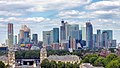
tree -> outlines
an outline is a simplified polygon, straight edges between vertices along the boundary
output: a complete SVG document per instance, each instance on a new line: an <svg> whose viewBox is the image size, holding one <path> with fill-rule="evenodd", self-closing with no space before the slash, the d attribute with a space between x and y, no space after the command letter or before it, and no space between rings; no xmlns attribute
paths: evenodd
<svg viewBox="0 0 120 68"><path fill-rule="evenodd" d="M65 63L64 63L60 61L58 61L57 66L59 68L65 68Z"/></svg>
<svg viewBox="0 0 120 68"><path fill-rule="evenodd" d="M50 63L50 68L57 68L57 63L56 62L52 60Z"/></svg>
<svg viewBox="0 0 120 68"><path fill-rule="evenodd" d="M118 60L112 60L110 63L105 66L105 68L120 68L120 64Z"/></svg>
<svg viewBox="0 0 120 68"><path fill-rule="evenodd" d="M41 68L50 68L50 63L48 59L44 59L41 64Z"/></svg>
<svg viewBox="0 0 120 68"><path fill-rule="evenodd" d="M115 60L118 56L115 54L111 54L107 56L103 61L103 65L104 67L110 62L113 60Z"/></svg>
<svg viewBox="0 0 120 68"><path fill-rule="evenodd" d="M94 63L93 65L96 66L103 66L103 62L104 58L103 57L99 57Z"/></svg>
<svg viewBox="0 0 120 68"><path fill-rule="evenodd" d="M95 60L97 60L98 57L90 57L89 62L92 64L94 64Z"/></svg>
<svg viewBox="0 0 120 68"><path fill-rule="evenodd" d="M5 64L1 61L0 62L0 68L5 68Z"/></svg>
<svg viewBox="0 0 120 68"><path fill-rule="evenodd" d="M83 59L83 63L94 63L94 62L98 57L98 55L96 54L90 54L86 55Z"/></svg>

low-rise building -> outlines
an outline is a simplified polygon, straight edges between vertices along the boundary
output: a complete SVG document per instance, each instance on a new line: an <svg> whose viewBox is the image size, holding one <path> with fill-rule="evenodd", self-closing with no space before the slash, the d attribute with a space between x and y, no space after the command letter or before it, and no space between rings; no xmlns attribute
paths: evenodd
<svg viewBox="0 0 120 68"><path fill-rule="evenodd" d="M80 63L80 60L78 56L74 55L66 55L62 56L54 55L50 55L50 56L46 58L50 61L54 60L53 61L59 62L59 61L67 63L68 62L73 63L77 62L75 63Z"/></svg>
<svg viewBox="0 0 120 68"><path fill-rule="evenodd" d="M80 66L80 68L105 68L103 67L95 67L89 63L82 63Z"/></svg>

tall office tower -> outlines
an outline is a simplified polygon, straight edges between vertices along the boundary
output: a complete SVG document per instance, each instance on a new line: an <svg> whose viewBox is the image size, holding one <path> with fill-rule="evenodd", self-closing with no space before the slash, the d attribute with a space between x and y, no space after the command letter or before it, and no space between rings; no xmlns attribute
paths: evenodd
<svg viewBox="0 0 120 68"><path fill-rule="evenodd" d="M108 43L108 48L116 48L116 40L109 40Z"/></svg>
<svg viewBox="0 0 120 68"><path fill-rule="evenodd" d="M108 43L108 42L113 40L113 34L112 30L103 30L102 35L102 43L103 47L108 48L109 48Z"/></svg>
<svg viewBox="0 0 120 68"><path fill-rule="evenodd" d="M8 46L11 47L13 46L13 24L12 23L8 23Z"/></svg>
<svg viewBox="0 0 120 68"><path fill-rule="evenodd" d="M50 33L50 44L54 43L53 42L53 30L51 30Z"/></svg>
<svg viewBox="0 0 120 68"><path fill-rule="evenodd" d="M20 34L18 34L18 42L20 39Z"/></svg>
<svg viewBox="0 0 120 68"><path fill-rule="evenodd" d="M96 49L97 45L97 34L93 34L93 48Z"/></svg>
<svg viewBox="0 0 120 68"><path fill-rule="evenodd" d="M31 40L30 35L30 27L29 29L26 25L22 25L22 28L20 30L20 38L19 43L29 44L30 42L30 38Z"/></svg>
<svg viewBox="0 0 120 68"><path fill-rule="evenodd" d="M24 30L22 29L21 28L20 32L19 36L20 34L20 39L23 39L24 37Z"/></svg>
<svg viewBox="0 0 120 68"><path fill-rule="evenodd" d="M79 30L79 39L81 42L82 38L82 30Z"/></svg>
<svg viewBox="0 0 120 68"><path fill-rule="evenodd" d="M38 34L33 34L32 36L32 40L34 44L37 44L38 42Z"/></svg>
<svg viewBox="0 0 120 68"><path fill-rule="evenodd" d="M53 28L53 43L59 43L59 28Z"/></svg>
<svg viewBox="0 0 120 68"><path fill-rule="evenodd" d="M79 34L80 36L79 31L79 25L77 24L72 24L70 30L69 29L70 33L70 37L73 38L75 38L75 40L79 40L80 39Z"/></svg>
<svg viewBox="0 0 120 68"><path fill-rule="evenodd" d="M82 40L86 41L86 27L81 27L82 33Z"/></svg>
<svg viewBox="0 0 120 68"><path fill-rule="evenodd" d="M108 35L106 31L103 31L102 34L102 44L103 46L102 47L108 48L108 45L107 47L108 44L107 45L108 42L108 37L107 39Z"/></svg>
<svg viewBox="0 0 120 68"><path fill-rule="evenodd" d="M45 46L50 45L51 45L51 43L52 37L51 39L52 35L51 36L52 32L53 31L43 31L43 43Z"/></svg>
<svg viewBox="0 0 120 68"><path fill-rule="evenodd" d="M70 38L70 49L71 47L74 51L77 47L76 44L76 42L75 38Z"/></svg>
<svg viewBox="0 0 120 68"><path fill-rule="evenodd" d="M60 40L62 41L66 40L66 28L67 22L61 21L62 26L61 24L60 29Z"/></svg>
<svg viewBox="0 0 120 68"><path fill-rule="evenodd" d="M101 46L102 44L102 35L101 37L102 33L101 35L101 30L97 30L97 47L98 49L103 47Z"/></svg>
<svg viewBox="0 0 120 68"><path fill-rule="evenodd" d="M16 46L17 44L17 35L15 35L14 41L16 42L14 42Z"/></svg>
<svg viewBox="0 0 120 68"><path fill-rule="evenodd" d="M67 23L65 28L66 32L66 40L69 40L70 32L71 25Z"/></svg>
<svg viewBox="0 0 120 68"><path fill-rule="evenodd" d="M86 45L89 49L93 49L93 28L91 23L89 22L87 22L86 25Z"/></svg>

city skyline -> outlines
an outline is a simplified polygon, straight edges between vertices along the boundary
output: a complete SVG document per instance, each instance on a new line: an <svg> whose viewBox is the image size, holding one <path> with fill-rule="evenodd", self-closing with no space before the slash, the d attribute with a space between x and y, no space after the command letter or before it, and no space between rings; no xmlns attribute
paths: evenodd
<svg viewBox="0 0 120 68"><path fill-rule="evenodd" d="M69 0L63 1L65 0L56 0L49 2L49 0L44 1L38 0L37 1L31 0L19 0L21 1L15 0L11 0L9 1L5 0L1 0L0 3L1 3L0 12L0 39L0 43L4 43L7 38L7 24L9 23L13 23L14 25L14 35L16 35L19 33L19 29L22 27L20 26L26 24L31 30L31 34L37 33L39 37L39 40L42 40L42 31L52 30L52 28L57 28L59 27L61 23L60 22L62 19L66 21L71 24L79 24L79 26L84 25L85 25L86 21L91 20L92 25L93 23L94 32L95 34L97 29L108 30L113 30L113 38L118 40L116 41L119 42L120 42L120 36L119 38L120 30L120 26L119 22L120 14L120 0L75 0L70 2ZM39 30L40 28L41 30L41 31ZM57 8L55 7L58 6ZM100 6L102 7L99 7Z"/></svg>

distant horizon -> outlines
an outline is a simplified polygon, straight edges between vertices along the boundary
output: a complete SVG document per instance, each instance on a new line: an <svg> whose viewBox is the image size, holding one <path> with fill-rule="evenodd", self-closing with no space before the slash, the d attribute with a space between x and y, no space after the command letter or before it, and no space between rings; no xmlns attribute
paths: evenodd
<svg viewBox="0 0 120 68"><path fill-rule="evenodd" d="M39 0L8 0L1 0L0 3L1 4L0 9L0 43L5 43L5 41L7 38L7 24L9 23L13 23L14 25L14 35L18 35L20 29L22 24L23 25L26 24L31 30L31 34L37 33L40 41L42 41L42 31L45 31L53 29L55 27L59 28L59 27L61 24L61 20L67 21L68 23L73 24L79 24L79 28L82 26L80 25L85 25L86 22L90 20L93 26L93 33L97 33L96 32L97 29L106 30L113 30L113 39L116 39L118 44L119 42L120 44L120 35L119 37L120 31L120 0L76 0L72 1L68 0L55 0L51 1L47 0L43 1Z"/></svg>

